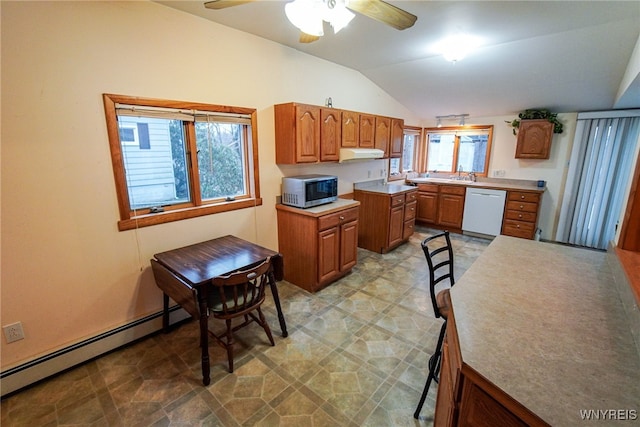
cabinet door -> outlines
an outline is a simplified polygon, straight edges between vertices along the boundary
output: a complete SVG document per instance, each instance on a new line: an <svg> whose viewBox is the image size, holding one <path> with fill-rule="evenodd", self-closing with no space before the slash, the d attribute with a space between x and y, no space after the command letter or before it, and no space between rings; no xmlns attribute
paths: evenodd
<svg viewBox="0 0 640 427"><path fill-rule="evenodd" d="M438 224L441 225L457 228L461 228L464 208L464 196L449 194L439 194L438 220Z"/></svg>
<svg viewBox="0 0 640 427"><path fill-rule="evenodd" d="M296 162L301 163L318 162L320 157L319 155L320 141L320 125L321 121L320 114L320 108L306 105L296 105Z"/></svg>
<svg viewBox="0 0 640 427"><path fill-rule="evenodd" d="M339 273L339 252L340 248L339 233L340 227L333 227L320 232L319 231L318 238L318 282L321 283L326 280L328 280Z"/></svg>
<svg viewBox="0 0 640 427"><path fill-rule="evenodd" d="M359 141L359 113L350 111L342 111L342 125L341 134L342 132L341 141L341 146L345 148L354 148L358 147Z"/></svg>
<svg viewBox="0 0 640 427"><path fill-rule="evenodd" d="M391 119L387 117L383 117L377 116L375 122L375 148L384 151L384 158L389 158L389 151L391 128Z"/></svg>
<svg viewBox="0 0 640 427"><path fill-rule="evenodd" d="M429 223L436 223L438 218L438 194L429 192L418 192L417 203L417 209L416 220Z"/></svg>
<svg viewBox="0 0 640 427"><path fill-rule="evenodd" d="M453 426L455 417L455 397L453 391L453 380L450 374L450 368L449 351L447 343L445 342L442 349L442 358L440 370L440 379L438 383L437 395L434 419L434 425L443 426Z"/></svg>
<svg viewBox="0 0 640 427"><path fill-rule="evenodd" d="M554 124L546 120L522 120L519 127L517 141L515 158L544 159L548 159L550 155L550 147L553 134Z"/></svg>
<svg viewBox="0 0 640 427"><path fill-rule="evenodd" d="M340 226L340 271L351 269L357 262L358 227L358 220L347 222Z"/></svg>
<svg viewBox="0 0 640 427"><path fill-rule="evenodd" d="M359 119L359 141L358 146L362 148L374 148L375 126L375 116L371 115L364 114L360 114Z"/></svg>
<svg viewBox="0 0 640 427"><path fill-rule="evenodd" d="M403 240L404 212L404 205L391 208L390 214L389 229L388 247L395 245L399 243Z"/></svg>
<svg viewBox="0 0 640 427"><path fill-rule="evenodd" d="M389 156L392 158L401 158L403 151L404 125L404 121L401 119L392 119L391 122L390 152Z"/></svg>
<svg viewBox="0 0 640 427"><path fill-rule="evenodd" d="M321 112L320 143L320 161L339 161L339 151L341 143L341 130L342 126L340 110L330 109L322 109Z"/></svg>

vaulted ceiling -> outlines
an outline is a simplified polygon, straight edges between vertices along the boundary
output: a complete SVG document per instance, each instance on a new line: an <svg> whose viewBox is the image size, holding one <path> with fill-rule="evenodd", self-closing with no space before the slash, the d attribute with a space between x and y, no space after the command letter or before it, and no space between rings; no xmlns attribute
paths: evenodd
<svg viewBox="0 0 640 427"><path fill-rule="evenodd" d="M287 19L284 12L285 1L257 1L220 10L205 9L203 1L156 1L164 5L274 41L309 54L359 71L417 115L427 120L438 115L469 113L472 117L507 115L529 108L549 108L557 112L589 111L640 107L640 74L622 97L618 99L619 88L640 34L640 1L469 1L388 1L418 17L414 27L400 31L359 14L346 28L335 35L327 24L322 38L314 43L299 43L299 32ZM452 64L433 51L433 45L444 36L461 31L484 39L484 44L461 61Z"/></svg>

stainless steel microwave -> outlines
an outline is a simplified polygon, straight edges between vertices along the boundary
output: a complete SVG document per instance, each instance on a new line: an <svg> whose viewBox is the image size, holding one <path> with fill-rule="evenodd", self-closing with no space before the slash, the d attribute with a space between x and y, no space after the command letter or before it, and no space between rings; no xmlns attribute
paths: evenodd
<svg viewBox="0 0 640 427"><path fill-rule="evenodd" d="M288 177L282 178L282 204L303 208L307 208L333 202L337 199L337 176L313 174Z"/></svg>

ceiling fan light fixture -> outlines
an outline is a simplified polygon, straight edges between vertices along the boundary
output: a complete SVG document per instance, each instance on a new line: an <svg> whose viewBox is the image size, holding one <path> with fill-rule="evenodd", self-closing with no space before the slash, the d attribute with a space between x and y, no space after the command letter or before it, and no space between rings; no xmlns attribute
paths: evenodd
<svg viewBox="0 0 640 427"><path fill-rule="evenodd" d="M355 16L355 14L350 11L345 7L344 2L336 1L332 8L328 2L327 4L327 8L325 12L324 20L330 23L333 29L334 29L334 33L338 33L342 29L348 25Z"/></svg>
<svg viewBox="0 0 640 427"><path fill-rule="evenodd" d="M290 22L304 33L314 36L323 36L323 26L322 11L318 9L316 0L295 0L292 2L285 4L285 14Z"/></svg>

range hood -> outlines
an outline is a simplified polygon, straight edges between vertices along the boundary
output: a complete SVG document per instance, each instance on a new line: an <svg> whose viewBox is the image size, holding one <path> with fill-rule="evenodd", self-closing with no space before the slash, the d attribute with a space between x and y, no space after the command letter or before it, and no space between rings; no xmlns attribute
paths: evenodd
<svg viewBox="0 0 640 427"><path fill-rule="evenodd" d="M363 160L380 159L384 156L384 151L379 149L359 148L341 148L339 155L339 162L359 160Z"/></svg>

